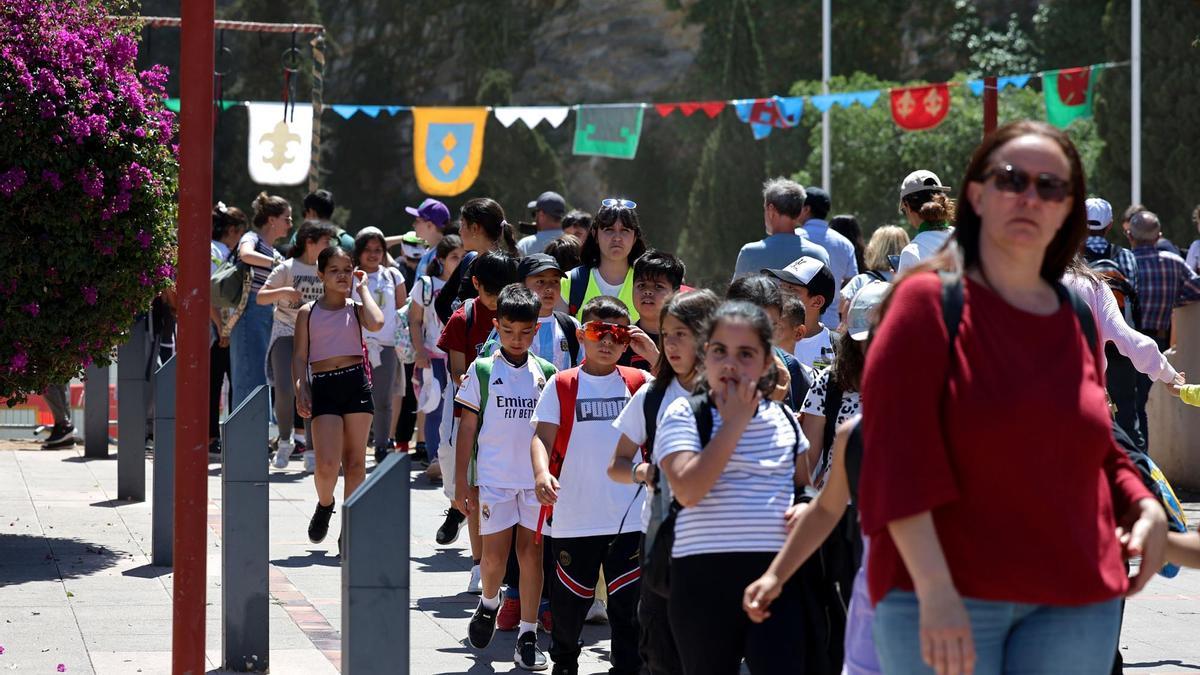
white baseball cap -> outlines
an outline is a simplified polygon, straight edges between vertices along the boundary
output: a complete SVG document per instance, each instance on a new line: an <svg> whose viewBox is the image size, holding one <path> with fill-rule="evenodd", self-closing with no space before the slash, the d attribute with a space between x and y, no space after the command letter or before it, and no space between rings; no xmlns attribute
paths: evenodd
<svg viewBox="0 0 1200 675"><path fill-rule="evenodd" d="M859 341L865 340L869 335L876 309L883 301L892 287L891 283L879 281L872 281L860 288L851 301L846 317L847 331L852 340Z"/></svg>
<svg viewBox="0 0 1200 675"><path fill-rule="evenodd" d="M1095 197L1086 199L1087 223L1089 230L1102 230L1108 227L1113 222L1113 215L1112 208L1109 202L1104 199Z"/></svg>
<svg viewBox="0 0 1200 675"><path fill-rule="evenodd" d="M932 172L927 170L916 170L907 175L900 186L900 200L911 194L924 191L950 192L951 188L942 184L938 176Z"/></svg>

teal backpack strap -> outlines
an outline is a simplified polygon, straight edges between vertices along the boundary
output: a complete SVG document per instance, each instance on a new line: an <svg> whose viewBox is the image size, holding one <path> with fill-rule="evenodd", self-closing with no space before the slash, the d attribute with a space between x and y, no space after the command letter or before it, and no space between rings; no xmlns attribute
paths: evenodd
<svg viewBox="0 0 1200 675"><path fill-rule="evenodd" d="M472 453L468 469L468 480L470 485L476 485L477 475L478 435L482 427L483 418L489 395L489 386L493 363L493 358L489 357L476 358L473 365L479 385L480 403L477 415L477 425L472 447Z"/></svg>
<svg viewBox="0 0 1200 675"><path fill-rule="evenodd" d="M557 368L553 364L546 360L536 356L531 353L530 355L539 367L542 374L547 381L557 372Z"/></svg>

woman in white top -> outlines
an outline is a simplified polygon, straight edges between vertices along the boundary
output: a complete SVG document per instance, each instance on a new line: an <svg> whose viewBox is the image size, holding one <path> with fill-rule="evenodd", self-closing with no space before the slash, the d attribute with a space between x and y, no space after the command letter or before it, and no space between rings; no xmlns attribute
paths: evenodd
<svg viewBox="0 0 1200 675"><path fill-rule="evenodd" d="M295 385L296 375L291 371L294 346L295 322L299 309L303 304L320 298L323 291L316 264L320 252L329 246L337 231L331 224L311 220L303 223L298 229L291 257L280 264L271 272L256 298L258 305L274 305L272 329L267 354L267 379L274 387L274 411L279 433L273 464L277 469L287 468L293 449L292 441L295 412ZM305 453L305 470L312 472L315 467L315 453ZM301 434L301 427L295 426L296 434Z"/></svg>
<svg viewBox="0 0 1200 675"><path fill-rule="evenodd" d="M902 272L934 254L946 241L954 230L950 224L955 218L954 202L947 195L951 188L943 185L937 175L927 170L917 170L908 175L902 183L900 193L900 211L911 226L917 228L918 232L909 245L901 252L897 272Z"/></svg>
<svg viewBox="0 0 1200 675"><path fill-rule="evenodd" d="M676 517L670 574L669 618L685 673L737 673L744 656L751 673L794 673L804 659L802 598L799 584L789 582L772 606L772 616L761 624L752 624L741 608L743 589L763 573L786 539L785 515L793 500L794 484L803 484L803 462L796 459L808 447L789 409L768 399L778 378L771 344L772 326L764 310L748 303L728 300L717 309L710 324L703 352L702 400L678 399L669 406L658 430L654 451L676 500L682 507ZM706 444L699 434L710 419L712 432Z"/></svg>
<svg viewBox="0 0 1200 675"><path fill-rule="evenodd" d="M853 277L840 291L842 316L845 320L849 302L862 287L873 281L892 282L895 276L894 260L898 263L898 259L902 252L910 243L909 235L899 226L883 226L876 229L869 240L864 255L864 272Z"/></svg>
<svg viewBox="0 0 1200 675"><path fill-rule="evenodd" d="M221 310L214 305L210 305L210 371L209 422L209 439L210 453L220 452L220 435L219 422L220 400L225 377L231 377L230 360L230 333L238 318L234 310ZM210 245L210 275L215 274L219 266L231 257L231 251L246 231L248 224L247 216L237 207L228 207L219 201L213 209L212 239Z"/></svg>
<svg viewBox="0 0 1200 675"><path fill-rule="evenodd" d="M609 477L619 483L637 483L645 486L649 497L643 502L642 517L643 529L650 524L652 510L662 519L670 502L671 496L651 457L649 461L639 450L644 446L647 453L653 453L654 441L649 437L661 422L668 408L675 400L688 397L697 378L697 350L706 323L721 300L706 288L675 295L663 306L659 337L658 378L644 385L634 395L612 426L623 432L608 470ZM669 623L667 598L656 593L646 584L642 584L638 612L640 636L639 645L643 663L649 675L672 675L682 672L678 652ZM646 419L646 399L652 395L660 400L651 423Z"/></svg>
<svg viewBox="0 0 1200 675"><path fill-rule="evenodd" d="M435 259L426 267L431 275L418 277L414 282L408 311L409 329L415 354L414 367L418 373L429 367L434 377L440 401L435 411L426 413L424 423L424 438L429 461L426 476L432 480L441 480L442 474L437 452L441 441L441 424L445 408L453 403L440 394L447 389L447 354L436 346L444 327L434 307L434 302L461 262L466 252L461 238L456 234L449 234L442 237L435 248Z"/></svg>
<svg viewBox="0 0 1200 675"><path fill-rule="evenodd" d="M386 241L382 231L374 227L365 227L356 235L353 256L356 268L365 272L367 277L367 286L384 317L384 326L378 330L363 330L371 369L375 414L372 427L376 463L381 463L393 446L391 432L393 384L398 372L403 376L403 367L399 366L395 346L396 310L408 300L403 276L398 269L385 265ZM358 290L354 289L352 299L359 301Z"/></svg>

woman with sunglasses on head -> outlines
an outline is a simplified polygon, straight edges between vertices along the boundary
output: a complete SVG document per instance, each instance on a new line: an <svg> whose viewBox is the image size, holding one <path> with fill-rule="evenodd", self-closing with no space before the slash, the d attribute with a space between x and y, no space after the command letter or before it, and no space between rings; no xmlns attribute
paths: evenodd
<svg viewBox="0 0 1200 675"><path fill-rule="evenodd" d="M1085 179L1078 153L1065 133L1041 122L1023 121L1003 126L985 138L968 164L956 218L954 245L902 277L883 305L866 361L862 384L864 452L859 493L863 532L872 538L866 576L876 611L874 638L885 673L1109 673L1118 636L1121 597L1139 591L1163 562L1166 516L1114 439L1096 352L1100 346L1090 314L1059 281L1086 233ZM1137 576L1127 579L1125 559L1141 555L1143 563Z"/></svg>
<svg viewBox="0 0 1200 675"><path fill-rule="evenodd" d="M467 252L434 301L434 308L440 320L445 324L457 307L466 300L477 296L478 292L471 282L471 269L476 258L483 253L494 250L502 251L514 257L518 256L512 225L507 222L502 207L495 201L489 198L474 198L465 203L460 210L461 227L458 233Z"/></svg>
<svg viewBox="0 0 1200 675"><path fill-rule="evenodd" d="M562 281L562 298L567 304L569 313L580 319L581 308L591 298L606 295L620 299L628 307L632 324L640 319L633 296L633 264L647 249L642 233L635 202L621 198L603 199L600 209L592 220L587 237L581 249L581 265L569 271Z"/></svg>
<svg viewBox="0 0 1200 675"><path fill-rule="evenodd" d="M743 657L753 675L805 672L805 652L820 646L805 644L802 583L788 582L772 606L771 618L754 624L741 609L743 589L765 571L787 538L785 513L792 504L795 484L804 484L806 442L789 408L769 399L776 385L777 368L772 351L773 326L764 309L743 301L726 301L718 307L708 324L701 353L697 395L673 401L660 421L653 453L677 503L670 565L668 614L684 673L690 675L738 673ZM661 527L654 546L664 541Z"/></svg>

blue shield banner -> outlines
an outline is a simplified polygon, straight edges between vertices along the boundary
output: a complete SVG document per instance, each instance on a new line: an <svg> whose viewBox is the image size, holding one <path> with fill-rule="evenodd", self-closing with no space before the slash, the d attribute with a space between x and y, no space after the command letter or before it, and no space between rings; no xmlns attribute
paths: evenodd
<svg viewBox="0 0 1200 675"><path fill-rule="evenodd" d="M465 192L477 179L481 164L487 108L430 108L414 107L414 145L413 150L414 170L420 190L426 194L440 196L454 196Z"/></svg>

